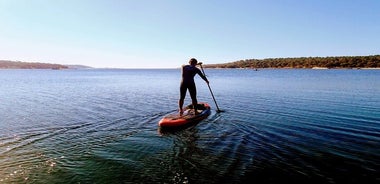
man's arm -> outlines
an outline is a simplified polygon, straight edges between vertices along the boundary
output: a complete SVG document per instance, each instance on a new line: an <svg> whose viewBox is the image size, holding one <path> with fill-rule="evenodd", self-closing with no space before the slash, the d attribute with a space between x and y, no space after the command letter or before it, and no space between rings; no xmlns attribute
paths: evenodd
<svg viewBox="0 0 380 184"><path fill-rule="evenodd" d="M197 68L197 73L208 85L209 82L205 75Z"/></svg>

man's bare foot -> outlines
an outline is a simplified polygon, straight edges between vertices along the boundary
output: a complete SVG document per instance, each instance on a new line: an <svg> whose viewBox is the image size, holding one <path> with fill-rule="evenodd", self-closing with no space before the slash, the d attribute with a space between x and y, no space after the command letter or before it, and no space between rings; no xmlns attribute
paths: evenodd
<svg viewBox="0 0 380 184"><path fill-rule="evenodd" d="M183 109L179 109L179 111L180 115L183 115Z"/></svg>

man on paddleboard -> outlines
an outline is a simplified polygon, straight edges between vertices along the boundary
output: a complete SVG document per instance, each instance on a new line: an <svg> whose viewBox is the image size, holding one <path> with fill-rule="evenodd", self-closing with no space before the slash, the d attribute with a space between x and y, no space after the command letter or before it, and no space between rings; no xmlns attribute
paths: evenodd
<svg viewBox="0 0 380 184"><path fill-rule="evenodd" d="M179 105L179 110L180 114L183 114L183 105L187 90L189 90L190 95L192 100L192 104L194 109L194 112L197 113L197 103L196 90L196 86L194 81L194 77L197 73L208 85L209 82L203 73L196 66L198 62L195 58L191 58L189 61L189 65L183 65L181 69L182 73L182 78L180 86L180 98L178 103Z"/></svg>

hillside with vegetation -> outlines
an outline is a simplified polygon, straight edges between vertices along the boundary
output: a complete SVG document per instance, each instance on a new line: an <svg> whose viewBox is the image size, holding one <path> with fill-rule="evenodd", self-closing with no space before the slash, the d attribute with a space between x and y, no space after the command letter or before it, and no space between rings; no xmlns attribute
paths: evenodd
<svg viewBox="0 0 380 184"><path fill-rule="evenodd" d="M380 68L380 55L372 55L368 56L348 56L326 57L310 57L288 58L279 58L257 59L249 59L232 62L219 64L211 64L205 65L205 67L212 68Z"/></svg>
<svg viewBox="0 0 380 184"><path fill-rule="evenodd" d="M44 63L32 62L24 62L16 61L0 60L0 69L67 69L68 67L68 66L57 64Z"/></svg>

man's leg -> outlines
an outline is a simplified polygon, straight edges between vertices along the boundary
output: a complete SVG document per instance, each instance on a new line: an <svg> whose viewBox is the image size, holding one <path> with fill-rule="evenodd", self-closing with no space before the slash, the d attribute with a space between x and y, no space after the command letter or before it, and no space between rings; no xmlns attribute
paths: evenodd
<svg viewBox="0 0 380 184"><path fill-rule="evenodd" d="M178 102L179 110L180 114L183 114L183 107L184 101L186 94L186 92L187 88L183 85L181 85L180 90L180 98Z"/></svg>
<svg viewBox="0 0 380 184"><path fill-rule="evenodd" d="M192 101L193 108L195 113L199 113L197 111L197 103L198 105L197 101L196 92L196 88L195 84L190 86L189 87L189 91Z"/></svg>

